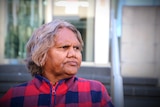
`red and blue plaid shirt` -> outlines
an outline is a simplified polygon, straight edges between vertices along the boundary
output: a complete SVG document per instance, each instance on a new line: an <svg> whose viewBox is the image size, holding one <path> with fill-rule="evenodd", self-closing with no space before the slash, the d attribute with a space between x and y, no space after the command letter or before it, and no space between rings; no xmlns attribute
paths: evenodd
<svg viewBox="0 0 160 107"><path fill-rule="evenodd" d="M55 86L51 85L51 83L45 78L39 75L36 75L32 80L26 83L19 85L8 90L8 91L0 100L0 107L113 107L111 100L105 87L100 82L93 80L89 80L81 78L76 77L74 76L71 78L59 81Z"/></svg>

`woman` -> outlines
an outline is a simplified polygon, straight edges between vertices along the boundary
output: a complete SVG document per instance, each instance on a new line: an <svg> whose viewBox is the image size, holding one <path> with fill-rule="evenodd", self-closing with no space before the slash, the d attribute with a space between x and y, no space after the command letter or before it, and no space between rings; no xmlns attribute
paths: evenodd
<svg viewBox="0 0 160 107"><path fill-rule="evenodd" d="M16 107L42 107L40 106L47 107L104 107L111 107L113 106L110 98L105 87L99 82L94 80L90 80L79 78L75 76L81 64L82 58L81 52L83 47L83 43L81 35L77 29L71 24L65 21L59 20L55 20L51 22L43 25L34 32L27 44L27 66L33 77L33 79L27 83L21 84L15 87L13 87L1 98L0 102L1 106L7 107L11 106Z"/></svg>

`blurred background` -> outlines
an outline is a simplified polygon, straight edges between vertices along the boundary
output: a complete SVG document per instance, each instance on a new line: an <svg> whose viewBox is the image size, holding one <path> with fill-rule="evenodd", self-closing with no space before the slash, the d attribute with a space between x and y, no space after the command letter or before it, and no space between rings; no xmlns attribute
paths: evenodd
<svg viewBox="0 0 160 107"><path fill-rule="evenodd" d="M83 77L90 79L95 79L101 81L106 86L112 98L111 89L111 81L113 69L113 57L118 56L120 75L122 77L124 104L125 107L156 107L160 106L160 35L160 0L0 0L0 74L0 94L1 96L12 86L31 79L32 78L26 69L24 60L26 55L25 45L34 30L41 25L56 19L63 19L75 25L82 35L85 45L82 53L83 57L82 67L80 69L77 75ZM114 36L118 39L118 45L114 44L113 37ZM118 52L113 53L114 46L118 48Z"/></svg>

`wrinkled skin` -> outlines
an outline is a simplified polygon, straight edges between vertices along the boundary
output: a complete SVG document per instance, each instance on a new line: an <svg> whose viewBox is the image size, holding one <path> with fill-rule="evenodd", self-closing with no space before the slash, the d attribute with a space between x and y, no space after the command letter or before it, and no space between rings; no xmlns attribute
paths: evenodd
<svg viewBox="0 0 160 107"><path fill-rule="evenodd" d="M82 59L81 50L82 49L81 45L76 36L74 32L67 28L62 28L61 30L60 28L54 39L54 43L55 43L53 47L49 49L48 53L46 54L48 55L47 60L44 66L44 71L43 76L47 78L54 84L58 81L62 79L68 78L71 77L76 74L81 64Z"/></svg>

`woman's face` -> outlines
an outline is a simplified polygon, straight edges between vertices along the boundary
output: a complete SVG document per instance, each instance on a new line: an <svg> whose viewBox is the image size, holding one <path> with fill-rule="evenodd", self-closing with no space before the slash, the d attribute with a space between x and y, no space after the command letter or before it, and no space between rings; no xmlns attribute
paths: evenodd
<svg viewBox="0 0 160 107"><path fill-rule="evenodd" d="M70 29L66 28L62 28L61 30L60 28L54 39L54 43L55 43L53 47L49 49L48 54L47 60L44 67L45 72L51 73L52 74L56 77L63 79L64 78L70 77L76 74L81 64L82 58L81 53L81 49L82 49L81 45L76 36Z"/></svg>

